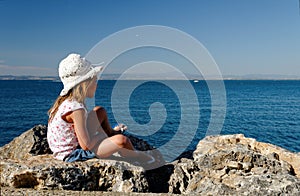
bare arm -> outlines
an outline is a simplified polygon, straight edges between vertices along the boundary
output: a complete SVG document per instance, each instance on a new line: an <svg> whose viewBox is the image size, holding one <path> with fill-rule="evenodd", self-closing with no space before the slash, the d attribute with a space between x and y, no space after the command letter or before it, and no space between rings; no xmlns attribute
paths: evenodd
<svg viewBox="0 0 300 196"><path fill-rule="evenodd" d="M84 110L82 109L78 109L80 110L73 111L71 115L70 116L72 119L74 123L74 127L78 140L80 147L85 150L90 150L95 147L96 143L97 144L107 137L107 135L103 132L105 131L98 130L102 128L101 127L98 121L94 120L93 116L87 119L86 114ZM88 127L87 125L87 121L88 119ZM96 133L101 133L99 134L94 134Z"/></svg>

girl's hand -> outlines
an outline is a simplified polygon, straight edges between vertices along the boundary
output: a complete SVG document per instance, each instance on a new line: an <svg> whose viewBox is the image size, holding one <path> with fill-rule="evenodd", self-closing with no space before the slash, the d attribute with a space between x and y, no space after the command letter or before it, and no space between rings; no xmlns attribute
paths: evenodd
<svg viewBox="0 0 300 196"><path fill-rule="evenodd" d="M127 130L127 126L123 124L117 124L113 129L116 133L117 134L122 134Z"/></svg>

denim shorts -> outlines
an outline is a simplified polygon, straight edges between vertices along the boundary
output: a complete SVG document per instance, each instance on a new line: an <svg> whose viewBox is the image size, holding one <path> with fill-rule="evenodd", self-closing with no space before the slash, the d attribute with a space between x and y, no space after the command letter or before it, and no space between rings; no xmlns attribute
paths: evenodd
<svg viewBox="0 0 300 196"><path fill-rule="evenodd" d="M81 161L85 161L89 159L95 158L96 156L94 152L88 150L84 150L80 148L75 150L72 153L65 158L64 157L64 161L69 162Z"/></svg>

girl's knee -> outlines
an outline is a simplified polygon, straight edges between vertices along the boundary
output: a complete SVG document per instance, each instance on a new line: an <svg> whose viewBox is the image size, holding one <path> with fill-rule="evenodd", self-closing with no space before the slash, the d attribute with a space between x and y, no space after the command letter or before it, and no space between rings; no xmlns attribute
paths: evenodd
<svg viewBox="0 0 300 196"><path fill-rule="evenodd" d="M113 136L116 137L115 140L118 146L122 147L122 148L126 146L129 142L129 139L125 136L120 134L118 135Z"/></svg>
<svg viewBox="0 0 300 196"><path fill-rule="evenodd" d="M97 106L93 108L93 111L97 111L95 112L100 111L104 110L105 112L105 109L101 106Z"/></svg>
<svg viewBox="0 0 300 196"><path fill-rule="evenodd" d="M104 107L98 106L97 106L93 108L93 112L94 111L99 115L106 115L106 111Z"/></svg>

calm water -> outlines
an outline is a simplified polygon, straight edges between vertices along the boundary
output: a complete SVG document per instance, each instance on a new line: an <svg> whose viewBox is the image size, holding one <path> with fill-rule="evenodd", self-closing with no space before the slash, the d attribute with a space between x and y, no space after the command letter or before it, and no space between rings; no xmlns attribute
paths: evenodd
<svg viewBox="0 0 300 196"><path fill-rule="evenodd" d="M229 134L242 133L246 136L255 138L259 141L275 144L294 152L300 152L300 81L242 81L225 81L227 101L226 116L223 128L220 134ZM59 93L62 86L60 82L42 81L0 81L0 129L1 133L0 142L0 147L9 142L15 137L37 124L47 124L47 111ZM135 88L129 99L129 112L127 115L124 103L117 107L117 111L124 112L122 121L128 125L129 129L134 127L131 120L131 116L137 125L144 125L150 122L152 116L157 121L163 120L163 124L158 131L147 134L148 130L136 128L135 133L143 133L141 137L156 146L160 146L171 140L179 126L182 111L181 106L182 102L175 93L167 86L161 83L155 82L147 82ZM198 104L200 105L200 113L199 126L195 135L189 145L188 149L193 149L200 139L204 137L210 120L211 110L211 98L206 84L203 80L198 83L191 82L198 96L198 103L194 103L186 104L182 107L186 107L187 111L191 111ZM111 106L111 94L115 81L99 81L96 96L96 104L104 106L107 110L110 120L114 123L115 121ZM155 106L159 107L162 106L158 104L151 106L154 102L159 102L165 106L165 112L155 112ZM181 81L172 81L185 94L185 89ZM123 88L131 88L135 81L125 81ZM121 94L117 96L120 102L128 99ZM182 134L182 139L190 134L188 125L186 128L186 134ZM149 113L149 106L153 112ZM180 139L177 144L180 145Z"/></svg>

